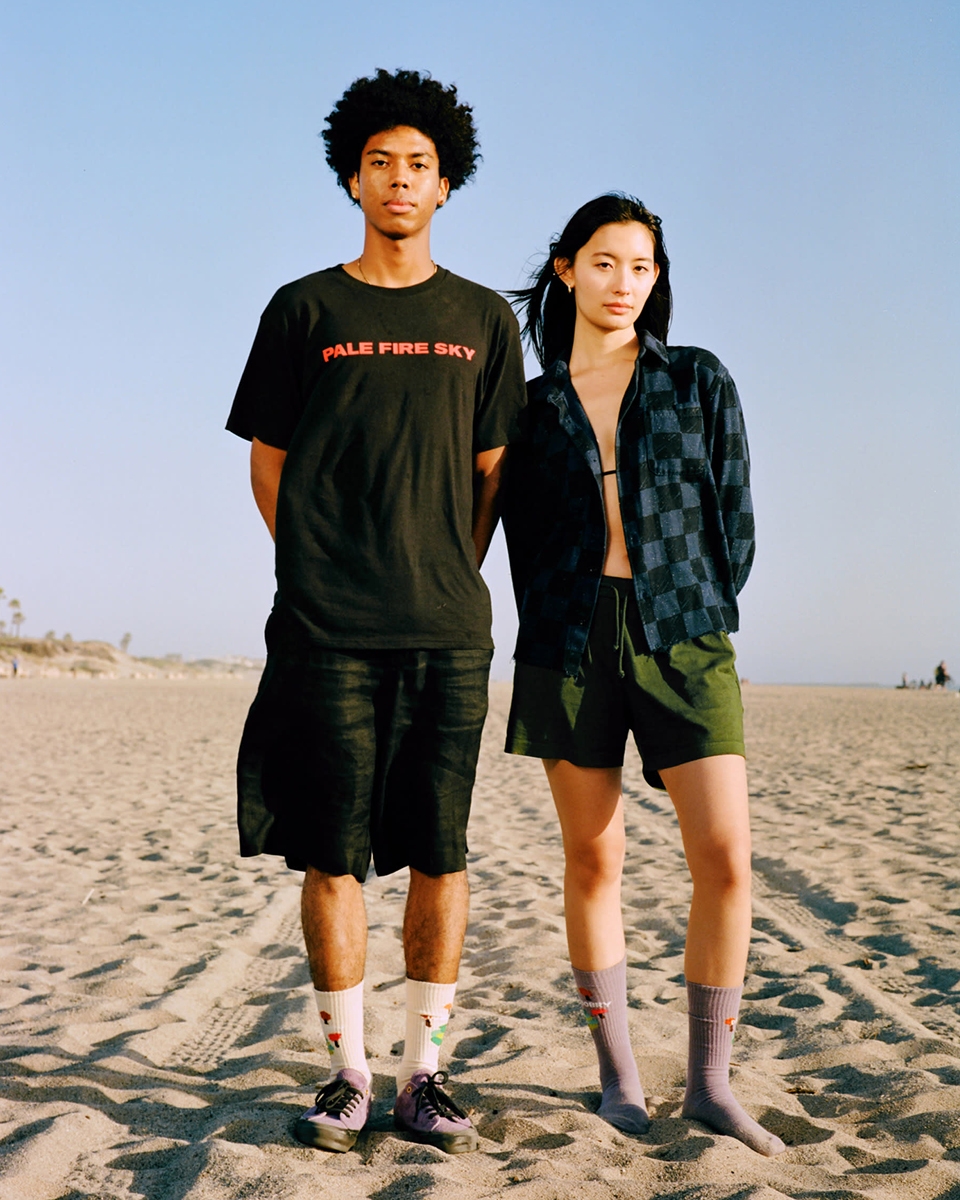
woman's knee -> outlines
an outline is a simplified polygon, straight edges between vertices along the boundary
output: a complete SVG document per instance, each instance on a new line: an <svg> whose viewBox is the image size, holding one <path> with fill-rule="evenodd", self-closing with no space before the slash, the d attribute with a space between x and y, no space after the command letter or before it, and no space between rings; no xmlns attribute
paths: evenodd
<svg viewBox="0 0 960 1200"><path fill-rule="evenodd" d="M567 878L581 890L588 891L600 890L619 885L622 875L625 853L625 843L623 838L610 837L568 848L566 855Z"/></svg>
<svg viewBox="0 0 960 1200"><path fill-rule="evenodd" d="M705 886L719 893L749 890L751 883L751 855L749 841L743 844L727 839L717 839L698 846L695 853L689 856L689 863L695 886Z"/></svg>

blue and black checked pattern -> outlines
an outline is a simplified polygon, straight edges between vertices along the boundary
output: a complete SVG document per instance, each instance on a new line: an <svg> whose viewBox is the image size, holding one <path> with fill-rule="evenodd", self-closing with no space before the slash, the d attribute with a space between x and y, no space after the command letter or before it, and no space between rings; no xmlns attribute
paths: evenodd
<svg viewBox="0 0 960 1200"><path fill-rule="evenodd" d="M694 347L666 347L648 334L641 348L633 380L623 400L617 435L617 475L623 524L638 606L651 653L706 633L738 629L737 595L746 581L754 555L754 520L749 485L749 457L739 397L731 377L714 355ZM521 624L514 658L521 662L578 674L593 616L605 554L606 535L599 450L591 426L574 391L566 364L559 360L530 384L523 442L511 449L504 521Z"/></svg>

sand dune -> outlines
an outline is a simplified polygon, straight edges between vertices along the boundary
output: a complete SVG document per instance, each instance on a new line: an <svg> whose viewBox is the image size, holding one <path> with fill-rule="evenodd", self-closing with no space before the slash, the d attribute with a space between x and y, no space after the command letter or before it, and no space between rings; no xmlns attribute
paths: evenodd
<svg viewBox="0 0 960 1200"><path fill-rule="evenodd" d="M685 1200L859 1197L960 1200L960 953L956 937L960 900L957 836L959 703L954 695L872 690L750 687L746 692L756 846L756 927L737 1045L735 1087L748 1109L788 1142L787 1154L770 1161L679 1117L686 1048L681 946L689 892L675 823L665 797L645 787L634 755L627 766L629 857L625 884L631 1029L654 1119L650 1135L631 1139L596 1118L596 1067L565 962L559 833L538 763L500 754L508 688L495 684L471 834L472 916L445 1064L481 1132L480 1153L453 1157L394 1137L389 1124L392 1078L403 1028L399 925L405 879L371 880L367 1041L379 1096L372 1125L349 1155L327 1155L298 1146L289 1129L326 1070L298 933L298 877L273 860L238 860L233 829L233 755L252 688L247 680L27 680L0 683L2 947L0 951L0 1200L311 1198L485 1197L501 1191L530 1200L668 1197Z"/></svg>
<svg viewBox="0 0 960 1200"><path fill-rule="evenodd" d="M241 656L183 661L182 654L171 654L162 658L133 656L105 641L74 641L70 638L13 638L0 635L0 679L55 678L66 676L76 680L131 678L140 679L180 679L217 676L239 677L255 683L263 669L264 661Z"/></svg>

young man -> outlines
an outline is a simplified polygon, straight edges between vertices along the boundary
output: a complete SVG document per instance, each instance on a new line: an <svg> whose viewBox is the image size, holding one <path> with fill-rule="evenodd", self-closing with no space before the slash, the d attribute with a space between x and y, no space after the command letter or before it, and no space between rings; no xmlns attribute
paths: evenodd
<svg viewBox="0 0 960 1200"><path fill-rule="evenodd" d="M449 1152L473 1150L478 1140L470 1121L441 1089L438 1054L453 1003L468 906L465 832L487 697L491 645L489 596L478 571L497 522L497 496L505 452L526 399L518 327L505 300L433 263L429 238L434 212L476 171L477 143L470 107L457 103L457 92L413 71L380 72L353 82L326 121L327 160L364 217L363 250L355 259L280 288L265 311L226 428L252 441L251 476L256 503L276 543L277 595L267 627L268 662L244 731L238 765L241 854L277 853L306 874L301 898L304 937L333 1074L294 1129L300 1141L331 1151L351 1148L370 1111L370 1076L363 1043L363 984L367 921L361 889L372 857L378 875L410 866L410 882L403 928L407 1009L405 1049L397 1079L395 1127Z"/></svg>

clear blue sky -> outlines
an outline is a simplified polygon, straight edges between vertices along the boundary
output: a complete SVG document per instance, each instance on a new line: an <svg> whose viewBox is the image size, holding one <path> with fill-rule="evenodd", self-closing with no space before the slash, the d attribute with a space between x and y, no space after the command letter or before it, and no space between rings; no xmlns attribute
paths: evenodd
<svg viewBox="0 0 960 1200"><path fill-rule="evenodd" d="M756 681L896 681L902 671L927 677L942 656L960 677L960 407L957 394L960 6L953 0L704 3L693 0L601 6L572 2L361 4L176 1L157 3L34 0L0 12L0 585L23 602L25 632L117 639L130 630L133 653L257 654L272 593L272 549L249 496L246 446L222 428L262 308L279 284L357 254L362 220L334 183L317 136L328 111L351 80L380 66L427 69L473 104L485 158L477 177L435 220L434 257L450 269L496 288L513 288L571 211L610 187L634 192L663 217L677 308L670 341L708 346L728 365L742 393L753 455L759 551L742 603L741 672ZM485 569L495 599L498 675L508 676L514 614L501 547Z"/></svg>

